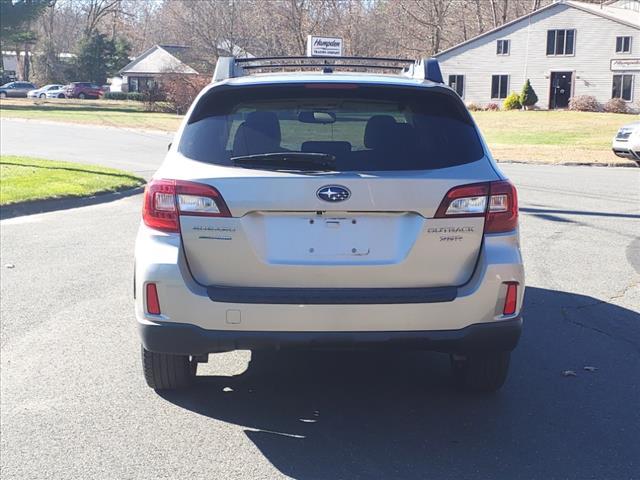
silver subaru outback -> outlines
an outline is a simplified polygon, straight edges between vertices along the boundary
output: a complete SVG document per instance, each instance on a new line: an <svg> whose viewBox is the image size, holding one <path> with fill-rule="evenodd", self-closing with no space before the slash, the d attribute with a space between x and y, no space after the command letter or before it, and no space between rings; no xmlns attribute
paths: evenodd
<svg viewBox="0 0 640 480"><path fill-rule="evenodd" d="M432 350L450 354L455 383L469 390L495 391L504 384L511 355L521 335L524 274L519 242L517 191L499 170L467 109L455 92L443 84L438 62L351 58L327 59L293 57L253 59L220 58L211 84L202 91L189 109L163 164L147 186L135 252L135 310L141 339L143 370L148 385L156 390L186 387L195 379L197 363L207 361L209 354L240 349L379 347Z"/></svg>

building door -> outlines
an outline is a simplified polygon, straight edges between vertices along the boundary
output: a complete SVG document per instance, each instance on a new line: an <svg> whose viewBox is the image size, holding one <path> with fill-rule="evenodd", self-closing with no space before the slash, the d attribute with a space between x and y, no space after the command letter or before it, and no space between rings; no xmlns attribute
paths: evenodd
<svg viewBox="0 0 640 480"><path fill-rule="evenodd" d="M550 96L549 109L567 108L568 106L571 95L572 79L572 72L551 72L550 87Z"/></svg>

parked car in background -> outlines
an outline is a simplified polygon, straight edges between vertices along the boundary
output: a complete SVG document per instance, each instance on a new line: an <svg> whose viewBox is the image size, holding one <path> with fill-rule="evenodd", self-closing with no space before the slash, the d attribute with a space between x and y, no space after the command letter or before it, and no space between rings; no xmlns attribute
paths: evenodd
<svg viewBox="0 0 640 480"><path fill-rule="evenodd" d="M15 97L27 97L28 92L37 88L33 83L27 82L22 82L19 81L15 82L10 82L1 86L0 89L0 98Z"/></svg>
<svg viewBox="0 0 640 480"><path fill-rule="evenodd" d="M63 87L63 85L57 84L50 84L42 87L38 89L30 90L27 94L27 98L46 98L47 91L54 90L58 90Z"/></svg>
<svg viewBox="0 0 640 480"><path fill-rule="evenodd" d="M630 159L635 161L640 167L640 120L626 125L620 128L613 139L612 145L612 149L615 155L619 157Z"/></svg>
<svg viewBox="0 0 640 480"><path fill-rule="evenodd" d="M65 87L65 96L68 98L75 98L84 99L91 98L96 99L104 94L104 90L99 86L89 82L73 82Z"/></svg>
<svg viewBox="0 0 640 480"><path fill-rule="evenodd" d="M66 86L62 85L61 85L57 87L59 88L48 90L46 93L46 98L57 98L62 99L66 98L66 96L65 92Z"/></svg>

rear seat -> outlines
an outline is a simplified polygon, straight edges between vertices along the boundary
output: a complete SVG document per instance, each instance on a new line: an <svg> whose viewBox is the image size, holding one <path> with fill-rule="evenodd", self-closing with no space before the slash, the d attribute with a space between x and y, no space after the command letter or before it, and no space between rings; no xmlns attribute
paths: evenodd
<svg viewBox="0 0 640 480"><path fill-rule="evenodd" d="M391 115L375 115L370 118L365 128L364 143L367 150L351 152L350 161L346 162L350 164L350 168L378 170L387 168L390 162L401 164L410 169L414 161L413 157L418 141L417 135L413 126L406 123L398 123Z"/></svg>

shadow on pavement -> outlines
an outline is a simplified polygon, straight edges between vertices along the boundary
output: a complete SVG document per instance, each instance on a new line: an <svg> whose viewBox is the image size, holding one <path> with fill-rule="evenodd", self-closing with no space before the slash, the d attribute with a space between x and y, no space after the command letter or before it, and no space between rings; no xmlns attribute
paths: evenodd
<svg viewBox="0 0 640 480"><path fill-rule="evenodd" d="M520 478L633 478L639 471L640 439L640 314L591 297L530 287L526 292L525 329L521 343L514 353L509 380L497 395L483 396L463 394L451 389L447 355L422 352L303 352L258 353L242 375L203 377L188 391L161 394L166 400L202 415L242 426L259 451L283 474L299 479L412 478L430 479L469 478L515 479ZM577 376L563 376L568 369Z"/></svg>
<svg viewBox="0 0 640 480"><path fill-rule="evenodd" d="M520 207L519 210L526 213L536 214L540 216L552 214L557 214L581 216L594 216L620 218L640 219L640 214L626 213L600 212L575 210L553 209L540 208L524 207ZM568 221L570 220L562 219L562 221Z"/></svg>
<svg viewBox="0 0 640 480"><path fill-rule="evenodd" d="M129 189L120 191L97 194L89 197L76 197L60 198L22 202L15 204L11 204L0 208L0 220L3 220L16 217L69 209L105 203L140 194L144 191L144 186Z"/></svg>

